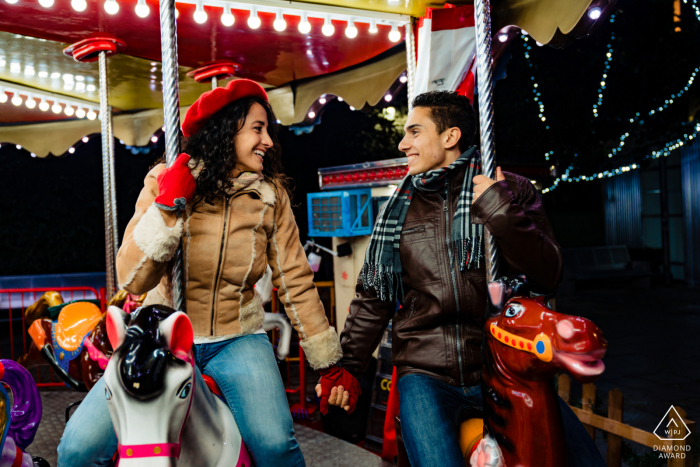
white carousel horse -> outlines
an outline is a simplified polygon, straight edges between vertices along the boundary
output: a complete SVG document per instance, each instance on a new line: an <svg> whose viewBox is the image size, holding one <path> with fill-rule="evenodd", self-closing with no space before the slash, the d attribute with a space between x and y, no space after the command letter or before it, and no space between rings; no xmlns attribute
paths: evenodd
<svg viewBox="0 0 700 467"><path fill-rule="evenodd" d="M201 466L221 466L252 467L252 461L242 441L240 433L228 406L197 378L192 352L193 330L187 314L156 306L143 308L131 317L129 326L124 325L126 314L116 306L108 308L107 329L109 339L115 351L105 371L105 394L119 444L120 467L146 466L150 467ZM273 322L267 315L265 328L280 327L282 331L277 356L285 357L288 352L291 327L285 320L273 315Z"/></svg>

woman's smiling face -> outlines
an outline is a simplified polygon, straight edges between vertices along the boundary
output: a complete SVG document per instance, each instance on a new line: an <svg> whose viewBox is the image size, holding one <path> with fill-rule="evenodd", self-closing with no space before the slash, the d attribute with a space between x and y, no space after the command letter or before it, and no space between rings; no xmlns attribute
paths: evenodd
<svg viewBox="0 0 700 467"><path fill-rule="evenodd" d="M262 172L263 168L263 161L267 151L273 147L273 142L268 132L268 120L267 113L263 106L256 102L251 107L246 117L244 124L234 138L235 149L237 160L237 170L233 175L237 177L241 172Z"/></svg>

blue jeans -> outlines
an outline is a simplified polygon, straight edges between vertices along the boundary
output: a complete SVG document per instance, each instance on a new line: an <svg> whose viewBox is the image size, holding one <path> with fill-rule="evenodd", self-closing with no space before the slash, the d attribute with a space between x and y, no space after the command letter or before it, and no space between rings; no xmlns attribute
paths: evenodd
<svg viewBox="0 0 700 467"><path fill-rule="evenodd" d="M293 424L283 385L270 342L266 334L252 334L218 343L195 345L195 355L197 379L196 387L202 388L204 384L200 373L211 376L218 384L239 428L243 439L257 467L306 466L302 454L294 435ZM58 448L58 467L108 466L117 447L117 442L104 394L104 383L101 379L88 394L68 423Z"/></svg>
<svg viewBox="0 0 700 467"><path fill-rule="evenodd" d="M464 466L464 459L459 445L458 434L460 415L464 410L473 410L482 411L483 403L481 388L479 385L467 387L453 387L429 376L417 374L410 374L401 378L398 383L402 436L410 462L412 467L451 466ZM559 398L566 440L569 467L605 467L605 463L592 440L574 413L563 400Z"/></svg>

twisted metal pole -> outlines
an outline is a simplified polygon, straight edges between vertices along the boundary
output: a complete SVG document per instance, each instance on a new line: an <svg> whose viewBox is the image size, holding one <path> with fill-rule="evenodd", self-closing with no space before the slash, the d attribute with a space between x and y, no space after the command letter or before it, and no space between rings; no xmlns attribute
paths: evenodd
<svg viewBox="0 0 700 467"><path fill-rule="evenodd" d="M164 131L166 154L166 163L168 167L173 164L180 152L179 130L180 126L179 101L177 37L175 14L175 0L160 0L160 15L162 62ZM185 311L183 269L183 256L182 247L180 244L173 259L172 280L172 306L177 310Z"/></svg>
<svg viewBox="0 0 700 467"><path fill-rule="evenodd" d="M218 79L215 75L212 79L212 89L216 89L218 86Z"/></svg>
<svg viewBox="0 0 700 467"><path fill-rule="evenodd" d="M103 179L103 189L105 237L106 283L107 295L108 299L116 294L118 285L116 274L116 254L118 247L118 242L116 210L116 192L114 172L114 153L112 127L111 110L108 101L108 91L107 76L106 53L102 50L99 54L99 85L100 108L102 151Z"/></svg>
<svg viewBox="0 0 700 467"><path fill-rule="evenodd" d="M406 57L407 61L407 85L408 105L410 110L412 106L412 101L415 96L415 81L416 65L415 44L415 40L413 32L413 18L411 17L410 21L405 26Z"/></svg>
<svg viewBox="0 0 700 467"><path fill-rule="evenodd" d="M477 74L481 151L482 174L495 180L495 149L493 121L494 112L493 103L492 57L491 36L490 0L475 0L475 9L477 48L476 47ZM499 265L498 246L492 235L485 228L485 250L487 277L489 282L494 281L498 276Z"/></svg>

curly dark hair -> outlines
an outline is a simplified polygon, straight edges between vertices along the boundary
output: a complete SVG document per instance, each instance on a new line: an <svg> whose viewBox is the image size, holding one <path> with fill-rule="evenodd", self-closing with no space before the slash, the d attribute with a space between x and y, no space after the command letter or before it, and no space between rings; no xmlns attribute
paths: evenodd
<svg viewBox="0 0 700 467"><path fill-rule="evenodd" d="M268 121L268 133L274 145L268 150L264 158L262 172L267 182L286 190L291 199L289 178L284 174L281 159L281 147L279 143L277 120L269 103L257 97L246 97L228 105L209 118L199 131L184 140L183 149L196 162L203 161L204 167L196 182L196 188L193 200L193 207L202 202L213 203L214 199L226 195L226 190L232 186L230 175L236 167L237 159L233 137L242 129L249 111L255 103L262 105L266 112Z"/></svg>
<svg viewBox="0 0 700 467"><path fill-rule="evenodd" d="M412 103L413 107L426 107L431 109L430 113L431 119L436 125L439 135L449 128L458 127L461 132L461 136L458 145L461 152L463 152L471 146L475 135L476 127L476 116L470 102L466 97L450 91L430 91L421 94L415 97Z"/></svg>

